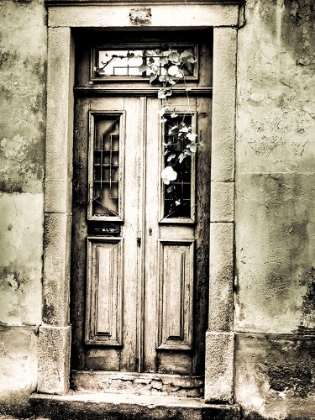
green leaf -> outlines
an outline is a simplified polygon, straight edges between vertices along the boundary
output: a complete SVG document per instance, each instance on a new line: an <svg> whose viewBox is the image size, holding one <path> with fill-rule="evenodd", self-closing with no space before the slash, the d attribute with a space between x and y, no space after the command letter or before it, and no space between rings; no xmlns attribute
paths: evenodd
<svg viewBox="0 0 315 420"><path fill-rule="evenodd" d="M169 77L166 75L160 75L159 77L159 81L162 82L167 82L165 83L169 82Z"/></svg>
<svg viewBox="0 0 315 420"><path fill-rule="evenodd" d="M189 148L190 151L194 153L197 151L197 146L194 144L189 144L188 143L187 148Z"/></svg>
<svg viewBox="0 0 315 420"><path fill-rule="evenodd" d="M197 135L198 134L192 133L188 133L186 137L189 139L187 140L194 141L196 139Z"/></svg>
<svg viewBox="0 0 315 420"><path fill-rule="evenodd" d="M171 115L170 113L170 117L173 118L174 118L178 117L178 113L177 115L174 111ZM176 125L176 127L177 127L177 126Z"/></svg>
<svg viewBox="0 0 315 420"><path fill-rule="evenodd" d="M185 50L180 54L180 58L186 58L190 56L191 54L191 50Z"/></svg>
<svg viewBox="0 0 315 420"><path fill-rule="evenodd" d="M174 186L172 185L167 188L167 193L169 194L174 190Z"/></svg>
<svg viewBox="0 0 315 420"><path fill-rule="evenodd" d="M151 83L157 79L158 75L153 73L153 74L150 75L150 80L149 78L150 83Z"/></svg>
<svg viewBox="0 0 315 420"><path fill-rule="evenodd" d="M160 89L158 92L158 98L161 99L166 99L167 97L172 95L172 93L171 89Z"/></svg>
<svg viewBox="0 0 315 420"><path fill-rule="evenodd" d="M171 132L178 129L178 126L176 125L172 127L169 129L169 134L173 134Z"/></svg>
<svg viewBox="0 0 315 420"><path fill-rule="evenodd" d="M175 158L176 158L176 154L170 154L172 155L168 156L167 161L169 162Z"/></svg>
<svg viewBox="0 0 315 420"><path fill-rule="evenodd" d="M150 68L148 67L150 66L143 64L139 67L139 72L141 72L141 73L146 71Z"/></svg>
<svg viewBox="0 0 315 420"><path fill-rule="evenodd" d="M174 51L170 53L168 57L168 59L174 63L177 63L179 60L179 54L175 51Z"/></svg>
<svg viewBox="0 0 315 420"><path fill-rule="evenodd" d="M162 107L159 111L156 112L162 117L165 113L167 109L166 107Z"/></svg>
<svg viewBox="0 0 315 420"><path fill-rule="evenodd" d="M158 92L158 98L160 99L164 99L166 98L165 89L160 89Z"/></svg>
<svg viewBox="0 0 315 420"><path fill-rule="evenodd" d="M179 163L183 163L181 162L185 159L186 155L183 153L182 152L179 156L178 161L179 159Z"/></svg>
<svg viewBox="0 0 315 420"><path fill-rule="evenodd" d="M187 61L191 63L195 63L197 61L195 57L192 55L188 57L187 60Z"/></svg>
<svg viewBox="0 0 315 420"><path fill-rule="evenodd" d="M99 68L95 67L94 69L97 74L102 75L103 74L104 76L105 73L104 68Z"/></svg>
<svg viewBox="0 0 315 420"><path fill-rule="evenodd" d="M167 64L168 62L168 58L164 57L161 57L160 60L160 65L163 66Z"/></svg>

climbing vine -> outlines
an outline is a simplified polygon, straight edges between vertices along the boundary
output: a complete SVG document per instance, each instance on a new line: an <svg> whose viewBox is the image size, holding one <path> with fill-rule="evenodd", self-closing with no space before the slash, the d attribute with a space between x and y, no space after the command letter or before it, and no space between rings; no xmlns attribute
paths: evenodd
<svg viewBox="0 0 315 420"><path fill-rule="evenodd" d="M158 112L160 119L164 131L163 142L165 161L165 166L161 174L162 181L166 186L166 196L171 204L167 212L168 216L175 212L178 207L183 205L176 192L176 182L179 172L184 169L185 159L196 152L201 143L198 142L197 135L192 124L189 100L189 90L186 86L185 76L190 73L193 66L197 59L193 53L192 49L182 49L166 48L164 49L145 50L145 60L138 68L139 72L148 77L151 84L159 83L162 85L158 91L158 97L161 101L161 106ZM188 113L179 115L170 105L169 99L172 95L174 86L180 81L184 82L185 86L188 105ZM123 59L144 58L129 51L127 55L111 55L106 62L102 62L102 67L94 68L97 74L102 76L105 67L114 60Z"/></svg>

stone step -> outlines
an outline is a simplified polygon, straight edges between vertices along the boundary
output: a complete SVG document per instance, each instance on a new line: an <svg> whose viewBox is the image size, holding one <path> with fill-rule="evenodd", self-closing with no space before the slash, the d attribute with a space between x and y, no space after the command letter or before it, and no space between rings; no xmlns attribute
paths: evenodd
<svg viewBox="0 0 315 420"><path fill-rule="evenodd" d="M203 398L204 378L200 376L190 376L170 374L150 373L123 372L87 371L77 371L73 370L71 376L71 389L77 391L84 392L136 394L134 395L167 396L186 398Z"/></svg>
<svg viewBox="0 0 315 420"><path fill-rule="evenodd" d="M37 418L43 420L136 420L158 420L162 419L173 420L240 420L240 407L236 405L205 404L204 400L196 398L183 398L164 396L142 396L130 394L97 393L71 392L63 396L40 394L33 394L30 399L33 415Z"/></svg>

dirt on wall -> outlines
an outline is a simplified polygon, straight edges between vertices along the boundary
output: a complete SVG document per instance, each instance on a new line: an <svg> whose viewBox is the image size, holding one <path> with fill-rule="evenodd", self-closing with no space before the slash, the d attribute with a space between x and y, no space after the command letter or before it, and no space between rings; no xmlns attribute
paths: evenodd
<svg viewBox="0 0 315 420"><path fill-rule="evenodd" d="M1 0L0 5L0 185L0 348L0 412L23 411L27 403L30 393L36 389L37 373L36 341L37 328L41 321L42 266L43 240L43 193L46 98L46 79L47 39L46 12L43 2L38 0L24 1Z"/></svg>
<svg viewBox="0 0 315 420"><path fill-rule="evenodd" d="M45 109L46 57L46 14L43 2L36 0L30 2L0 1L0 92L0 106L2 110L0 117L0 191L9 193L16 192L24 192L41 193L44 168Z"/></svg>
<svg viewBox="0 0 315 420"><path fill-rule="evenodd" d="M314 203L315 197L315 37L315 4L313 0L247 0L245 8L245 26L239 30L238 59L236 211L236 242L237 278L235 323L237 332L236 367L236 399L242 406L245 419L308 419L314 417L315 407L314 391L315 377L314 365L315 321L314 287L315 223Z"/></svg>

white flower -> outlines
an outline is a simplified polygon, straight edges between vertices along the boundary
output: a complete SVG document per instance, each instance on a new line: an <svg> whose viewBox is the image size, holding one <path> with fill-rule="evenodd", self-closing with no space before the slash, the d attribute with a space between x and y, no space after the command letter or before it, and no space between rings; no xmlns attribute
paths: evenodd
<svg viewBox="0 0 315 420"><path fill-rule="evenodd" d="M164 183L164 184L169 185L171 181L173 181L177 179L177 172L173 170L172 166L168 166L164 168L161 174L161 177Z"/></svg>
<svg viewBox="0 0 315 420"><path fill-rule="evenodd" d="M176 77L179 78L183 77L183 75L182 71L178 66L174 65L170 66L168 70L168 74L172 77Z"/></svg>

